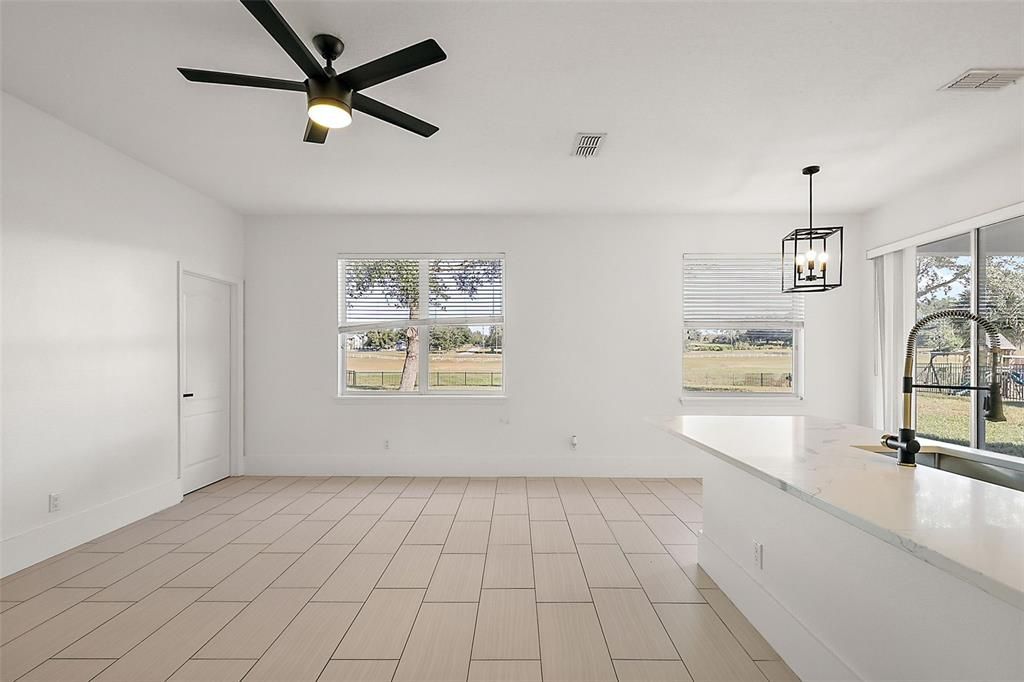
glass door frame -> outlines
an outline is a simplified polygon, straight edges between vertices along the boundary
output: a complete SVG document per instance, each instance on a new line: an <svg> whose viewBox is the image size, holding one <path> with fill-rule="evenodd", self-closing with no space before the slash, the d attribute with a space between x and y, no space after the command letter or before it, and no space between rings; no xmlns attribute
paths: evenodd
<svg viewBox="0 0 1024 682"><path fill-rule="evenodd" d="M979 286L979 258L980 254L979 243L980 231L982 227L972 229L969 233L970 247L970 281L969 285L970 297L970 313L979 314L980 291ZM969 391L972 402L972 408L970 412L970 447L980 450L984 442L984 423L982 408L986 392L979 390ZM980 385L981 372L979 367L981 356L979 344L983 337L979 335L980 327L976 324L970 324L970 384L975 387Z"/></svg>

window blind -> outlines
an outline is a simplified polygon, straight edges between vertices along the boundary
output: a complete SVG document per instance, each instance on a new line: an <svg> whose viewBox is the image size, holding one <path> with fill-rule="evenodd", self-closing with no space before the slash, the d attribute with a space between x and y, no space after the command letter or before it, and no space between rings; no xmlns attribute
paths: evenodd
<svg viewBox="0 0 1024 682"><path fill-rule="evenodd" d="M759 255L683 255L683 294L684 326L691 328L732 328L785 329L802 328L804 321L804 302L801 294L785 294L781 292L782 268L779 256Z"/></svg>
<svg viewBox="0 0 1024 682"><path fill-rule="evenodd" d="M395 258L349 258L339 260L339 323L362 324L373 322L383 322L382 326L393 326L396 321L409 320L414 317L419 298L419 261L413 259Z"/></svg>
<svg viewBox="0 0 1024 682"><path fill-rule="evenodd" d="M500 318L503 314L503 261L499 259L462 259L445 258L430 260L430 317L443 319L452 318L490 318Z"/></svg>
<svg viewBox="0 0 1024 682"><path fill-rule="evenodd" d="M499 325L504 323L504 259L500 257L447 255L429 258L404 256L384 257L338 257L338 310L339 332L356 333L377 329L443 324L456 326L477 325ZM429 297L429 310L422 311L420 301Z"/></svg>

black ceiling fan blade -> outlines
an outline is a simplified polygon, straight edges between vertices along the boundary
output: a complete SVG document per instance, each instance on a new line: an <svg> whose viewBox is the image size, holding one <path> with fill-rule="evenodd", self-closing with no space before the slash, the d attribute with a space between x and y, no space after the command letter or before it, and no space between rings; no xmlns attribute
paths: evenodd
<svg viewBox="0 0 1024 682"><path fill-rule="evenodd" d="M179 71L187 80L194 82L243 86L270 89L305 92L305 83L301 81L296 81L240 74L179 67Z"/></svg>
<svg viewBox="0 0 1024 682"><path fill-rule="evenodd" d="M434 39L428 39L357 67L340 74L340 80L353 90L361 90L444 60L447 56Z"/></svg>
<svg viewBox="0 0 1024 682"><path fill-rule="evenodd" d="M436 126L359 93L355 92L352 96L352 108L361 112L428 138L440 129Z"/></svg>
<svg viewBox="0 0 1024 682"><path fill-rule="evenodd" d="M325 142L329 131L329 128L320 125L308 118L303 141L306 142L322 144Z"/></svg>
<svg viewBox="0 0 1024 682"><path fill-rule="evenodd" d="M240 0L246 8L288 54L308 78L314 78L323 79L328 78L326 72L301 40L269 0Z"/></svg>

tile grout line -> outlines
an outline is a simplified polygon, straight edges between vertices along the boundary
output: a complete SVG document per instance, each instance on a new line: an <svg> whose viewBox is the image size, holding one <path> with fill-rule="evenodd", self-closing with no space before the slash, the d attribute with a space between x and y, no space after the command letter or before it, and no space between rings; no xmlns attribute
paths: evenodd
<svg viewBox="0 0 1024 682"><path fill-rule="evenodd" d="M368 601L374 590L378 589L378 585L397 555L406 538L411 530L422 514L423 508L425 508L427 503L429 503L429 497L427 501L418 513L416 518L413 522L409 529L403 537L402 541L399 545L398 549L392 554L391 559L388 564L381 573L376 582L374 586L371 590L363 604L364 607L367 600ZM422 607L426 594L426 589L424 589L424 593L419 605L417 608L416 616L414 617L409 631L403 644L402 651L399 656L396 662L395 668L392 672L390 680L393 682L394 679L397 675L398 669L401 664L401 660L404 655L408 643L408 639L411 638L412 631L415 627L415 624L418 619L420 611ZM388 510L399 499L401 494L411 483L411 480L410 483L403 487L403 488L396 497L394 502L388 506ZM361 606L349 627L351 628L351 625L355 623L356 618L358 618L358 614L361 613L363 607ZM320 675L318 675L318 679L323 673L322 669ZM329 658L328 660L328 664L333 659ZM384 514L382 514L380 519L383 519ZM430 577L433 578L433 570ZM340 646L341 642L340 640L338 646ZM429 588L429 580L428 582L428 590ZM439 556L438 562L440 559L440 553ZM326 663L324 668L326 670ZM436 563L435 565L435 571L436 569ZM461 505L461 499L460 502Z"/></svg>
<svg viewBox="0 0 1024 682"><path fill-rule="evenodd" d="M648 601L651 605L652 609L657 617L658 621L661 626L678 657L680 661L692 681L694 679L693 675L688 666L686 662L674 640L669 633L667 628L660 614L655 607L653 602L650 601L648 596ZM659 544L670 558L672 554L668 554L667 550L664 544L660 539L660 538L655 537ZM641 521L644 521L646 527L650 530L649 526L648 526L644 520L642 515L640 515ZM655 494L655 498L656 496L663 505L664 501L660 497ZM635 576L635 570L632 566L627 557L627 563L630 563L630 566L633 571ZM643 585L638 576L636 576L638 581L642 587ZM633 506L631 502L626 497L627 503ZM682 572L682 568L680 566L679 570ZM644 590L645 595L646 597L646 590ZM636 511L635 506L633 511ZM646 484L644 487L646 488ZM687 579L689 579L687 575Z"/></svg>
<svg viewBox="0 0 1024 682"><path fill-rule="evenodd" d="M66 649L70 646L76 643L83 638L87 636L93 632L100 627L101 627L114 618L122 613L130 607L129 606L113 614L109 617L103 621L99 623L93 628L88 632L83 634L68 645L56 653L61 653L59 652ZM29 670L24 672L18 679L22 678L46 663L47 661L54 660L52 655L43 660L35 666ZM109 604L114 603L132 603L130 602L104 602ZM111 665L119 659L116 659L109 664ZM53 619L49 619L45 622L47 622ZM104 660L102 659L95 659L98 660ZM14 641L16 640L12 640L12 642ZM4 645L5 647L8 645ZM97 675L99 674L101 673L97 673ZM78 602L81 603L83 602Z"/></svg>
<svg viewBox="0 0 1024 682"><path fill-rule="evenodd" d="M85 598L71 604L59 612L54 614L17 636L0 646L6 646L16 641L20 638L30 633L34 630L78 605L87 601L89 597L99 592L105 588L63 588L58 586L53 587L48 590L77 589L93 589L93 592L86 596ZM29 601L28 599L23 602L19 602L19 605Z"/></svg>
<svg viewBox="0 0 1024 682"><path fill-rule="evenodd" d="M492 507L491 520L489 524L488 531L487 544L485 548L484 561L484 565L481 573L480 588L478 589L476 605L476 612L474 620L473 636L471 642L469 656L469 665L467 668L466 678L467 682L472 668L472 664L474 660L473 654L475 647L476 636L479 625L481 609L480 607L482 598L484 575L486 574L487 556L487 552L490 548L490 536L494 515L494 509L497 499L497 481L495 487L495 495L492 502Z"/></svg>
<svg viewBox="0 0 1024 682"><path fill-rule="evenodd" d="M718 619L726 630L732 634L734 638L740 646L740 647L744 652L750 658L749 654L736 637L732 631L717 612L710 603L705 600L705 604L708 606ZM689 673L692 680L693 676L689 669L689 667L686 662L681 653L676 645L675 641L669 634L669 640L672 644L678 655L680 660L683 664L684 668L686 668L688 675ZM663 629L668 633L667 627L665 625L660 613L659 614L656 608L654 610L661 624ZM752 658L750 659L754 666L763 677L765 677L763 671L761 671L759 666L757 666L756 662ZM661 501L663 505L665 500L663 499L655 493L652 493ZM665 545L658 539L659 544L661 544L662 548L665 549ZM703 591L702 593L698 587L697 589L695 584L694 586L697 590L703 595ZM685 491L681 491L685 495L689 496ZM651 602L653 608L655 602ZM679 521L685 524L680 518ZM641 518L643 521L643 517L641 514ZM690 578L686 575L687 579ZM682 570L681 566L679 570ZM671 554L668 555L671 556ZM628 502L628 497L627 500ZM684 574L685 576L685 571Z"/></svg>
<svg viewBox="0 0 1024 682"><path fill-rule="evenodd" d="M668 630L661 615L655 607L654 602L650 602L652 607L659 622L662 628L665 632L677 655L685 670L692 680L694 679L692 672L690 670L675 641L668 632ZM656 538L664 551L665 550L667 554L667 549L664 544L661 542L660 538ZM684 574L686 573L682 571L682 567L678 568L689 581L689 577ZM664 505L664 500L660 496L655 495ZM671 557L670 552L667 556ZM643 518L641 515L641 521ZM693 587L696 589L696 586ZM639 576L638 581L639 583ZM627 500L628 503L628 497ZM634 572L635 575L635 569Z"/></svg>
<svg viewBox="0 0 1024 682"><path fill-rule="evenodd" d="M544 677L543 652L540 634L539 619L539 604L537 600L536 585L536 577L534 574L534 601L535 623L538 648L538 664L540 668L541 682L543 682ZM527 507L527 519L528 531L530 535L531 567L535 575L533 555L533 544L532 519L529 514L529 490L528 481L524 482Z"/></svg>
<svg viewBox="0 0 1024 682"><path fill-rule="evenodd" d="M617 682L619 681L618 671L614 663L615 659L612 657L604 625L600 617L594 598L593 590L596 589L591 586L584 570L584 578L587 584L591 599L591 606L593 609L595 618L597 621L602 634L602 638L604 642L608 656L609 663L612 669L612 672ZM578 546L573 536L574 549L576 547L576 553L582 569L582 561L579 557L578 552ZM625 558L625 553L618 544L618 540L612 533L613 536L616 540L616 545ZM630 569L634 574L635 579L635 572L630 564ZM568 517L566 514L566 524L568 525ZM570 527L570 537L572 537L571 526ZM607 519L604 519L605 522L607 526ZM639 584L639 580L637 577L637 581ZM629 564L628 559L626 564ZM596 501L594 503L596 507Z"/></svg>
<svg viewBox="0 0 1024 682"><path fill-rule="evenodd" d="M237 618L248 608L248 605L250 605L258 599L267 590L271 588L273 581L264 588L251 600L247 602L242 602L247 604L247 606L242 608L237 614L230 619L209 638L202 645L186 658L184 662L179 666L175 670L170 676L171 678L175 674L191 660L219 660L217 659L193 659L194 655L200 651L204 647L217 636L226 628ZM256 660L243 677L247 677L256 666L263 657L272 647L277 641L285 631L295 620L298 616L306 607L312 600L316 593L316 589L311 596L306 601L302 606L288 622L285 626L271 642L260 656ZM216 583L218 585L228 579L232 575L258 556L264 552L262 551L258 552L251 558L245 562L234 571L223 579L220 583ZM295 561L290 564L288 568L289 568L301 558L307 552L303 552ZM216 588L216 585L207 589L207 591L203 593L205 594L211 590ZM274 580L275 581L280 578L280 575L283 575L284 571L277 576ZM340 518L331 528L333 529L334 526L341 522ZM273 493L271 493L270 497L277 493L281 492L280 490ZM210 603L227 603L225 602L207 602ZM269 543L264 546L268 547L273 543ZM365 499L366 495L364 495L360 500ZM328 499L332 499L338 495L335 495ZM342 518L349 515L347 512ZM303 520L310 515L306 514ZM247 659L234 659L237 660L249 660ZM295 588L298 589L309 589L307 588ZM306 550L308 552L313 546ZM244 543L233 543L236 544L246 544ZM240 603L238 602L228 602L231 603ZM330 661L330 657L328 657L328 662ZM339 496L341 491L340 490L338 494ZM232 660L230 659L222 659L225 660ZM358 476L357 478L354 480L358 480ZM286 587L281 589L287 589ZM196 601L199 601L198 597ZM234 544L232 543L226 543L229 544ZM238 513L243 513L242 511ZM322 538L324 536L321 536L321 540ZM317 543L314 543L314 547L315 545ZM286 568L285 571L289 569ZM323 671L322 669L320 675ZM354 623L354 617L353 620ZM354 550L354 545L353 548ZM340 563L339 566L340 568ZM333 571L332 574L333 576ZM350 625L351 627L351 622Z"/></svg>
<svg viewBox="0 0 1024 682"><path fill-rule="evenodd" d="M333 655L341 644L355 623L362 611L365 605L372 595L374 591L378 589L378 585L389 567L394 560L395 556L397 556L398 550L391 554L391 558L388 563L384 568L371 589L367 595L366 599L363 600L342 636L322 667L320 672L317 676L318 680L332 660L344 660L342 659L334 659ZM403 487L403 488L392 502L383 513L379 515L377 520L374 524L363 536L364 539L381 520L382 520L388 509L400 499L401 493L411 484L411 480L410 483ZM382 481L370 491L361 499L365 499L376 490L381 485L386 481L388 477L383 477ZM403 646L403 650L402 654L404 654L405 644L407 644L408 638L411 635L412 629L415 625L415 621L419 614L419 609L418 607L416 618L413 619L413 623L410 629L409 634L406 639L406 642ZM398 666L401 661L401 655L392 674L392 681L397 672ZM405 536L403 536L402 541L399 545L399 549L404 543L405 537L407 537L409 532L411 532L413 526L410 527ZM353 550L349 554L355 553L355 550L359 543L353 544ZM417 521L422 514L422 509L417 515ZM420 606L421 608L423 602L421 598ZM424 599L426 592L424 589ZM383 660L391 660L389 659L380 659ZM415 525L415 521L413 521L413 525ZM347 517L350 514L346 514ZM340 570L340 563L339 568Z"/></svg>
<svg viewBox="0 0 1024 682"><path fill-rule="evenodd" d="M295 614L273 640L264 651L256 660L249 670L243 678L248 676L251 671L256 668L260 661L273 646L280 638L288 628L295 620L304 609L310 604L320 588L316 588L313 592L303 605ZM325 504L332 499L337 497L347 488L356 482L361 478L356 476L353 481L352 481L347 485L343 487L343 489L334 495L325 502ZM361 604L360 608L353 617L352 621L350 621L349 625L346 629L344 633L343 632L340 640L339 638L339 645L340 642L348 632L362 608ZM320 538L321 539L326 536L326 534L341 522L345 518L351 515L350 511L345 513L342 518L337 520L331 527L328 531L323 534ZM321 669L320 673L318 673L317 678L319 678L323 673L323 672L332 659L331 660L331 656L335 652L332 650L330 655L328 656L326 661ZM379 484L359 498L360 502L364 500L381 484ZM313 543L310 547L306 552L301 553L298 559L289 566L289 568L302 558L305 554L307 552L311 550L313 546L315 546L319 541L318 539L317 543ZM345 560L352 554L355 548L358 544L358 542L352 546L352 550L346 555ZM260 596L268 589L270 589L270 586L274 583L272 583L266 588L260 592ZM341 564L339 562L339 566L331 573L332 577L335 572L340 569ZM380 515L374 523L374 526L379 521L382 515ZM329 575L327 579L322 583L320 587L322 587L330 577ZM321 602L324 603L344 603L342 602ZM251 603L255 601L258 596L248 603ZM355 506L354 504L352 509L358 506L358 502ZM280 578L280 574L275 580L275 581ZM365 605L365 599L362 604ZM299 588L302 589L310 589L308 588ZM224 627L228 627L226 623ZM212 637L207 643L213 639ZM242 614L240 610L239 615ZM336 644L335 649L336 651L337 646ZM384 478L381 483L383 483ZM342 563L345 561L343 559ZM218 631L218 635L219 633L221 631ZM282 573L281 575L283 575L283 571ZM365 533L364 536L365 538ZM284 569L287 570L289 569Z"/></svg>
<svg viewBox="0 0 1024 682"><path fill-rule="evenodd" d="M280 575L283 575L284 571L286 571L300 559L317 543L313 543L309 549L304 552L300 553L298 558L294 561L280 574L264 588L251 600L242 602L206 602L209 603L244 603L247 605L241 609L210 637L184 660L181 665L180 664L171 675L171 678L175 674L191 660L219 660L217 659L194 659L195 654L197 653L211 641L216 637L247 609L249 605L253 604L253 603L269 589L271 589L273 582L280 578ZM306 601L302 606L288 622L285 626L268 646L264 651L256 660L247 672L243 678L249 674L256 666L262 658L266 653L280 637L284 632L288 628L311 601L313 597L316 593L315 589L313 593ZM257 557L264 553L261 549L261 551L255 554L248 560L242 564L214 586L206 589L206 590L194 603L198 602L201 597L217 587L219 585L232 576L239 570L247 565ZM259 544L257 543L236 543L230 542L225 544L225 546L232 544ZM265 499L269 499L281 491L279 490L272 493ZM341 519L339 519L331 528L340 523ZM222 659L225 660L249 660L247 659ZM271 543L264 544L264 548L269 547ZM309 514L303 516L303 520L307 520L305 519L308 518ZM308 588L294 588L297 589L310 589ZM277 588L280 589L291 589L289 588ZM239 514L244 513L244 509L243 512L239 512ZM307 493L304 493L303 496L309 492L308 490ZM332 497L328 499L333 499L334 495ZM285 531L286 534L289 531ZM365 499L365 495L364 498L359 499ZM270 515L274 516L275 514ZM326 532L323 534L326 535ZM256 503L259 504L259 502Z"/></svg>

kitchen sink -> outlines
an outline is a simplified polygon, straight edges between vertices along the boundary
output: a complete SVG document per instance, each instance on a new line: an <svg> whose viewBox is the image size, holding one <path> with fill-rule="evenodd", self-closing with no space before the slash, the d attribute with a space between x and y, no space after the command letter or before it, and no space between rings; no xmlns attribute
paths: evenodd
<svg viewBox="0 0 1024 682"><path fill-rule="evenodd" d="M1020 458L977 450L934 444L923 444L917 455L918 465L931 467L1024 492L1024 459ZM897 452L879 444L853 446L862 450L895 458Z"/></svg>

